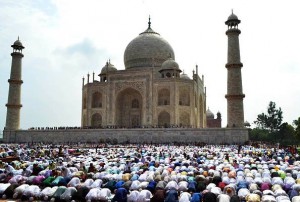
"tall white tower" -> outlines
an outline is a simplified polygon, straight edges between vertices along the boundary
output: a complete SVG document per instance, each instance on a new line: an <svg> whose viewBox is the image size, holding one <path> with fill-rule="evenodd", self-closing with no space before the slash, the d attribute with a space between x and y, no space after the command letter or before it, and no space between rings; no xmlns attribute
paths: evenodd
<svg viewBox="0 0 300 202"><path fill-rule="evenodd" d="M239 38L239 34L242 32L237 28L240 21L236 15L232 13L228 18L228 20L224 23L229 26L226 34L228 37L228 47L227 64L224 66L228 69L227 80L227 92L226 96L227 102L227 127L233 127L244 128L244 117L243 100L245 96L242 89L242 78L241 69L243 65L240 60Z"/></svg>
<svg viewBox="0 0 300 202"><path fill-rule="evenodd" d="M12 59L11 70L10 79L8 80L9 84L9 86L8 103L6 104L7 110L6 123L5 130L18 130L20 127L20 110L22 106L21 103L21 86L23 82L21 79L22 69L22 59L24 56L22 52L22 51L25 47L22 44L18 38L11 47L13 48L13 52L11 53Z"/></svg>

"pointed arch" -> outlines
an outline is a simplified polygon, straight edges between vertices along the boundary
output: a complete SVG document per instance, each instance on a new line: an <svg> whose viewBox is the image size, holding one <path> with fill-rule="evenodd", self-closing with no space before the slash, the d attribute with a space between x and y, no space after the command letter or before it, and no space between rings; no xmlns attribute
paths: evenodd
<svg viewBox="0 0 300 202"><path fill-rule="evenodd" d="M127 88L118 93L116 103L116 124L120 127L129 127L127 128L140 127L142 124L142 96L139 91L136 90L132 88Z"/></svg>

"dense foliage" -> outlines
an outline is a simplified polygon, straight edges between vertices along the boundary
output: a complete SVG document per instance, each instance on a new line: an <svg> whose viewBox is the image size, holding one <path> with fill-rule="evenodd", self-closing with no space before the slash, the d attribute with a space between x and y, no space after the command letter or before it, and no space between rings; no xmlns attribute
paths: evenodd
<svg viewBox="0 0 300 202"><path fill-rule="evenodd" d="M300 143L300 117L296 120L294 120L293 125L286 122L282 123L283 117L283 113L280 107L277 109L275 102L271 101L268 106L266 113L258 114L257 119L254 123L256 127L250 130L250 140L255 141L264 141L277 143L278 142L284 145L294 145Z"/></svg>

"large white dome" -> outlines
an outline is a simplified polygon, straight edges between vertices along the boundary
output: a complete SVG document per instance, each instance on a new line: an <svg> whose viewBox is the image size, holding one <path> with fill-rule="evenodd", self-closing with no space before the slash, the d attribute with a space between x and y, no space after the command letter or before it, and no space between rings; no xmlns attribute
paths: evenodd
<svg viewBox="0 0 300 202"><path fill-rule="evenodd" d="M175 59L174 51L170 44L157 33L152 30L149 21L149 26L147 30L143 32L129 43L126 48L124 54L124 59L125 69L134 68L152 67L152 66L161 68L162 63L166 60L171 57L171 58Z"/></svg>

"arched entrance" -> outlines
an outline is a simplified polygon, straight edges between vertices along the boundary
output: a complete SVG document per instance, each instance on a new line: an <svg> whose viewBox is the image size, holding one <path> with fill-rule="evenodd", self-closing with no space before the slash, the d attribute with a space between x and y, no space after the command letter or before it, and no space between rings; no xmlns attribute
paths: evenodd
<svg viewBox="0 0 300 202"><path fill-rule="evenodd" d="M128 127L126 128L140 127L142 123L142 97L140 93L136 90L131 88L127 88L119 93L117 97L116 108L116 125L120 127Z"/></svg>
<svg viewBox="0 0 300 202"><path fill-rule="evenodd" d="M164 111L160 113L158 117L158 126L161 127L170 127L170 114L167 112Z"/></svg>
<svg viewBox="0 0 300 202"><path fill-rule="evenodd" d="M185 127L189 127L190 125L190 115L186 112L182 112L180 115L179 122L180 120L180 124L178 125Z"/></svg>
<svg viewBox="0 0 300 202"><path fill-rule="evenodd" d="M101 127L102 123L102 116L98 113L96 113L92 115L91 126L94 127Z"/></svg>

